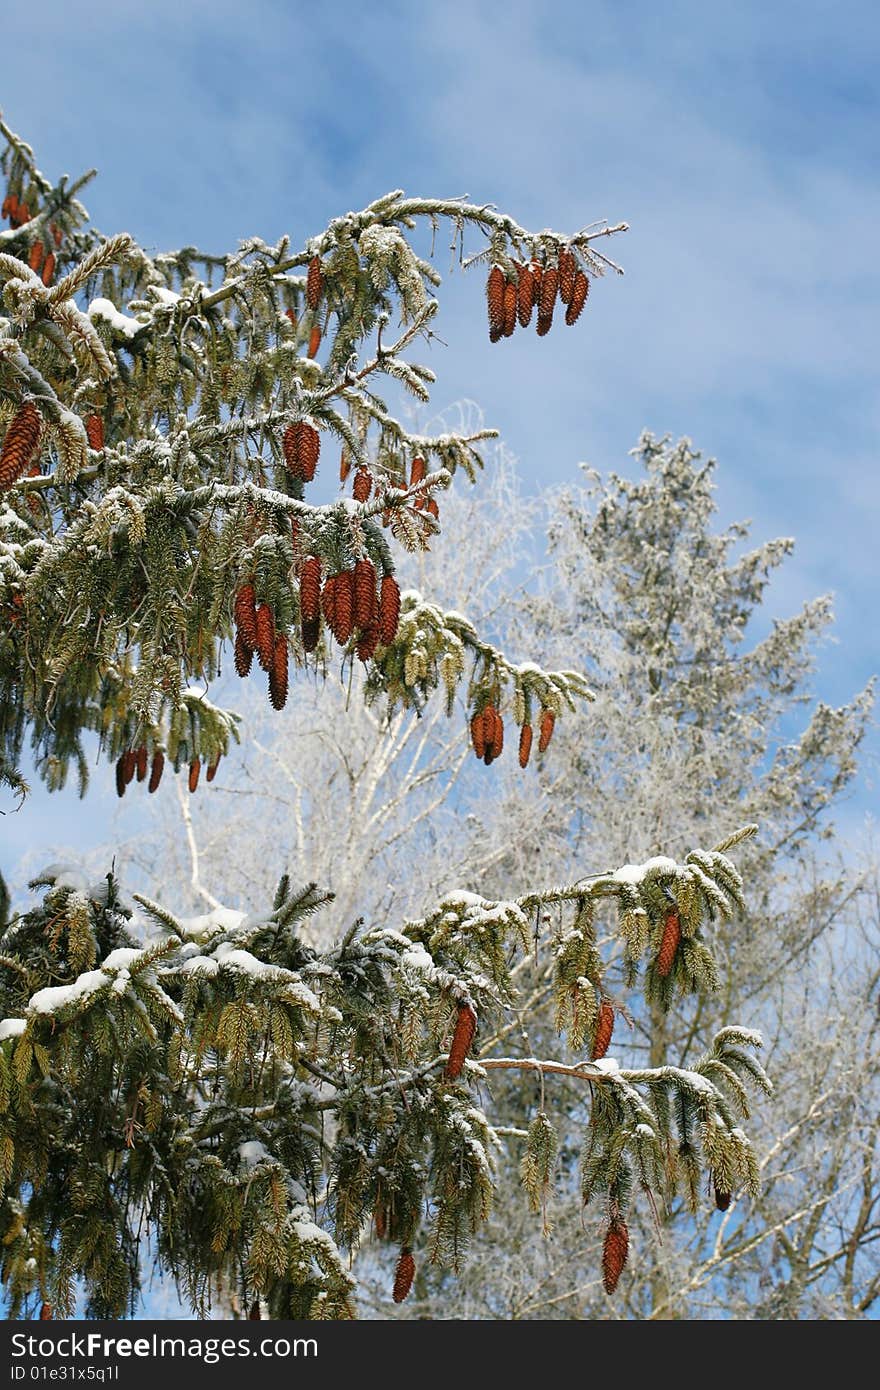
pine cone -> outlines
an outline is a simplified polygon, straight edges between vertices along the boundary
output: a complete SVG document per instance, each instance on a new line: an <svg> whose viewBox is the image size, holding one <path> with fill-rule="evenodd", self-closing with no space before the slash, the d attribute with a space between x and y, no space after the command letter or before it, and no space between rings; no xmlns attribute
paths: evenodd
<svg viewBox="0 0 880 1390"><path fill-rule="evenodd" d="M427 467L426 460L420 456L415 456L412 460L410 474L409 486L412 487L423 481L427 474Z"/></svg>
<svg viewBox="0 0 880 1390"><path fill-rule="evenodd" d="M234 619L237 631L246 646L252 650L256 649L257 643L256 613L255 594L253 584L247 583L237 591L234 604Z"/></svg>
<svg viewBox="0 0 880 1390"><path fill-rule="evenodd" d="M484 751L483 758L486 765L490 765L494 757L495 725L496 712L493 705L485 705L482 714Z"/></svg>
<svg viewBox="0 0 880 1390"><path fill-rule="evenodd" d="M188 779L188 787L191 794L195 793L198 786L201 768L201 763L200 759L196 758L190 764Z"/></svg>
<svg viewBox="0 0 880 1390"><path fill-rule="evenodd" d="M124 764L124 755L117 760L115 767L115 779L117 794L120 799L124 796L127 783L126 782Z"/></svg>
<svg viewBox="0 0 880 1390"><path fill-rule="evenodd" d="M20 406L7 428L0 451L0 492L7 491L24 475L30 465L39 446L42 427L41 415L33 401L27 400Z"/></svg>
<svg viewBox="0 0 880 1390"><path fill-rule="evenodd" d="M306 421L301 420L293 423L285 430L282 442L282 448L285 464L292 476L310 483L314 478L320 452L320 436L317 430Z"/></svg>
<svg viewBox="0 0 880 1390"><path fill-rule="evenodd" d="M534 302L534 274L529 266L524 265L519 268L517 287L517 303L519 324L523 327L527 327L530 321Z"/></svg>
<svg viewBox="0 0 880 1390"><path fill-rule="evenodd" d="M269 693L270 701L274 709L279 710L283 709L286 703L288 692L288 646L287 639L283 634L278 634L275 641L274 659L269 674Z"/></svg>
<svg viewBox="0 0 880 1390"><path fill-rule="evenodd" d="M370 472L360 467L356 472L353 484L352 494L355 501L362 503L369 499L372 489L372 478Z"/></svg>
<svg viewBox="0 0 880 1390"><path fill-rule="evenodd" d="M104 426L103 419L98 415L93 413L86 417L84 424L89 447L97 452L103 450L105 443Z"/></svg>
<svg viewBox="0 0 880 1390"><path fill-rule="evenodd" d="M290 322L294 331L296 331L298 323L298 317L294 308L290 307L285 310L285 315Z"/></svg>
<svg viewBox="0 0 880 1390"><path fill-rule="evenodd" d="M551 327L559 279L558 270L552 266L544 269L541 285L537 326L537 334L544 337Z"/></svg>
<svg viewBox="0 0 880 1390"><path fill-rule="evenodd" d="M713 1180L715 1203L717 1210L724 1212L728 1210L732 1199L732 1193L719 1186L717 1180Z"/></svg>
<svg viewBox="0 0 880 1390"><path fill-rule="evenodd" d="M377 606L375 569L371 561L366 558L356 562L353 573L354 595L354 623L357 628L366 629L372 624L376 616Z"/></svg>
<svg viewBox="0 0 880 1390"><path fill-rule="evenodd" d="M316 358L320 347L322 334L319 326L317 323L312 326L309 339L308 350L308 357L312 359Z"/></svg>
<svg viewBox="0 0 880 1390"><path fill-rule="evenodd" d="M483 716L483 712L479 711L472 716L470 728L472 744L477 758L482 760L485 753L485 738Z"/></svg>
<svg viewBox="0 0 880 1390"><path fill-rule="evenodd" d="M45 254L45 250L42 240L36 240L31 247L28 264L31 270L38 274L42 266Z"/></svg>
<svg viewBox="0 0 880 1390"><path fill-rule="evenodd" d="M354 625L354 578L352 570L343 570L334 577L334 594L335 624L332 629L334 637L343 646L349 642Z"/></svg>
<svg viewBox="0 0 880 1390"><path fill-rule="evenodd" d="M152 794L156 791L161 781L165 762L165 757L162 749L156 749L154 753L151 768L151 772L148 787L148 792Z"/></svg>
<svg viewBox="0 0 880 1390"><path fill-rule="evenodd" d="M316 650L319 641L320 631L320 618L315 618L301 621L301 632L304 651L308 653Z"/></svg>
<svg viewBox="0 0 880 1390"><path fill-rule="evenodd" d="M146 745L141 745L137 750L135 759L136 777L139 783L144 781L146 777L148 768L148 751Z"/></svg>
<svg viewBox="0 0 880 1390"><path fill-rule="evenodd" d="M589 293L590 283L588 278L584 272L579 270L576 275L571 297L566 311L565 322L570 326L576 322L580 315L586 302Z"/></svg>
<svg viewBox="0 0 880 1390"><path fill-rule="evenodd" d="M537 307L540 303L541 289L543 277L543 268L538 262L533 261L531 265L532 279L533 307Z"/></svg>
<svg viewBox="0 0 880 1390"><path fill-rule="evenodd" d="M362 629L357 645L357 654L360 660L365 663L372 658L379 643L380 638L378 621L374 620L366 627Z"/></svg>
<svg viewBox="0 0 880 1390"><path fill-rule="evenodd" d="M236 673L243 678L249 674L251 669L254 649L247 643L241 630L236 633L234 648L234 662Z"/></svg>
<svg viewBox="0 0 880 1390"><path fill-rule="evenodd" d="M671 972L681 938L681 931L680 918L676 909L670 909L666 915L661 943L656 962L658 975L662 978L668 977Z"/></svg>
<svg viewBox="0 0 880 1390"><path fill-rule="evenodd" d="M43 264L41 277L43 284L47 287L51 285L53 281L56 263L56 258L54 253L50 251Z"/></svg>
<svg viewBox="0 0 880 1390"><path fill-rule="evenodd" d="M559 297L562 302L567 305L571 300L578 268L575 256L570 249L564 249L559 253L558 264L559 279L558 283Z"/></svg>
<svg viewBox="0 0 880 1390"><path fill-rule="evenodd" d="M446 1079L455 1079L460 1075L475 1035L477 1023L476 1015L469 1005L460 1004L453 1038L445 1071Z"/></svg>
<svg viewBox="0 0 880 1390"><path fill-rule="evenodd" d="M513 281L506 281L504 295L504 313L503 336L508 337L512 336L516 326L518 301L517 288Z"/></svg>
<svg viewBox="0 0 880 1390"><path fill-rule="evenodd" d="M528 764L531 750L533 735L532 726L527 723L522 725L519 744L519 764L521 768L525 769Z"/></svg>
<svg viewBox="0 0 880 1390"><path fill-rule="evenodd" d="M261 1314L259 1300L254 1300L251 1306L248 1316L248 1320L262 1320L262 1316Z"/></svg>
<svg viewBox="0 0 880 1390"><path fill-rule="evenodd" d="M130 784L135 775L137 759L135 749L128 749L123 754L121 759L123 775L126 786Z"/></svg>
<svg viewBox="0 0 880 1390"><path fill-rule="evenodd" d="M489 272L486 289L490 336L490 341L497 342L503 334L505 315L504 299L505 295L505 276L500 266L494 265Z"/></svg>
<svg viewBox="0 0 880 1390"><path fill-rule="evenodd" d="M323 268L320 258L316 255L311 258L308 266L306 286L306 302L309 309L316 310L320 301L323 285Z"/></svg>
<svg viewBox="0 0 880 1390"><path fill-rule="evenodd" d="M303 623L312 622L318 619L320 615L321 581L321 561L320 557L313 555L307 558L303 566L300 578L300 600L301 616Z"/></svg>
<svg viewBox="0 0 880 1390"><path fill-rule="evenodd" d="M41 1306L40 1315L40 1320L54 1320L53 1306L48 1301L44 1301Z"/></svg>
<svg viewBox="0 0 880 1390"><path fill-rule="evenodd" d="M379 635L381 643L386 646L393 641L399 625L400 605L400 590L396 580L391 574L385 574L382 579L380 587L379 612L378 618L379 626Z"/></svg>
<svg viewBox="0 0 880 1390"><path fill-rule="evenodd" d="M377 1198L373 1214L375 1235L378 1241L383 1241L386 1239L388 1230L387 1211L381 1199Z"/></svg>
<svg viewBox="0 0 880 1390"><path fill-rule="evenodd" d="M273 612L267 603L261 603L256 609L255 615L256 639L255 649L257 653L259 663L263 670L267 672L271 669L274 658L275 636L275 626Z"/></svg>
<svg viewBox="0 0 880 1390"><path fill-rule="evenodd" d="M614 1293L627 1259L628 1251L628 1231L625 1222L619 1218L612 1218L605 1236L602 1259L603 1281L606 1294L610 1295Z"/></svg>
<svg viewBox="0 0 880 1390"><path fill-rule="evenodd" d="M221 755L218 753L207 769L206 776L207 783L213 782L217 772Z"/></svg>
<svg viewBox="0 0 880 1390"><path fill-rule="evenodd" d="M612 1037L615 1019L615 1013L613 1005L607 1000L602 1000L599 1010L597 1023L591 1055L593 1061L601 1060L607 1053Z"/></svg>
<svg viewBox="0 0 880 1390"><path fill-rule="evenodd" d="M321 597L321 608L324 619L331 632L335 637L336 617L336 609L335 598L336 580L334 575L328 575L324 582Z"/></svg>
<svg viewBox="0 0 880 1390"><path fill-rule="evenodd" d="M543 709L541 715L539 730L539 737L538 750L542 755L546 750L551 740L555 725L555 713L549 709Z"/></svg>
<svg viewBox="0 0 880 1390"><path fill-rule="evenodd" d="M502 717L496 708L495 713L495 726L493 742L493 761L502 755L504 739L504 726Z"/></svg>
<svg viewBox="0 0 880 1390"><path fill-rule="evenodd" d="M425 502L425 509L435 520L439 521L439 506L436 499L433 497L428 497Z"/></svg>
<svg viewBox="0 0 880 1390"><path fill-rule="evenodd" d="M412 1253L407 1247L403 1247L396 1267L393 1289L393 1301L398 1304L405 1300L411 1289L415 1274L415 1263Z"/></svg>
<svg viewBox="0 0 880 1390"><path fill-rule="evenodd" d="M351 461L347 450L343 447L340 458L339 480L342 485L346 482L351 470Z"/></svg>

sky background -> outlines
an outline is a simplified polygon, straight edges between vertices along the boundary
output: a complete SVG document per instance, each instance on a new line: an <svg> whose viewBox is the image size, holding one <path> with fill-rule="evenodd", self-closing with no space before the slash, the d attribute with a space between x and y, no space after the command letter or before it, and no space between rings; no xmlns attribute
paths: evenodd
<svg viewBox="0 0 880 1390"><path fill-rule="evenodd" d="M445 281L437 331L447 346L430 349L438 410L465 396L477 401L518 459L527 492L576 478L578 461L621 471L641 430L687 436L718 461L720 521L753 518L755 539L792 534L798 550L771 588L769 610L782 617L819 592L836 594L836 642L824 648L815 693L840 704L880 668L877 608L880 501L877 309L880 301L877 86L880 12L872 3L579 3L335 4L178 2L68 4L44 0L40 7L4 6L1 107L8 122L32 143L48 176L100 169L85 201L104 232L127 230L152 249L195 243L210 251L228 251L249 233L301 242L338 213L363 205L389 188L496 203L524 226L573 232L597 218L628 221L631 231L604 247L627 271L597 284L578 328L487 344L481 268ZM132 807L117 814L110 767L100 765L87 801L36 789L23 811L0 820L0 866L7 873L34 842L86 848L132 830ZM853 833L876 797L865 777L844 815Z"/></svg>

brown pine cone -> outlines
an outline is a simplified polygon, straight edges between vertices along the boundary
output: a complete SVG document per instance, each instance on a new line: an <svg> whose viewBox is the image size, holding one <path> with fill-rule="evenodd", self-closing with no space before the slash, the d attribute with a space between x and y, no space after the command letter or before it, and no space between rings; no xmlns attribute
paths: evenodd
<svg viewBox="0 0 880 1390"><path fill-rule="evenodd" d="M319 641L320 631L320 619L316 617L313 619L303 619L301 623L301 632L304 651L308 653L316 650Z"/></svg>
<svg viewBox="0 0 880 1390"><path fill-rule="evenodd" d="M473 1009L468 1005L460 1004L453 1038L445 1071L446 1079L456 1079L461 1073L476 1032L477 1020Z"/></svg>
<svg viewBox="0 0 880 1390"><path fill-rule="evenodd" d="M505 285L504 298L504 313L503 336L508 337L512 336L516 326L518 301L517 288L513 281L507 281Z"/></svg>
<svg viewBox="0 0 880 1390"><path fill-rule="evenodd" d="M42 429L42 419L34 401L27 400L19 408L7 427L0 453L0 492L6 491L24 475L31 464L39 446Z"/></svg>
<svg viewBox="0 0 880 1390"><path fill-rule="evenodd" d="M306 286L306 302L309 309L313 311L317 309L321 297L323 286L323 269L320 257L316 255L311 258L308 266Z"/></svg>
<svg viewBox="0 0 880 1390"><path fill-rule="evenodd" d="M28 263L31 270L38 274L42 266L45 254L45 250L42 240L37 240L31 246Z"/></svg>
<svg viewBox="0 0 880 1390"><path fill-rule="evenodd" d="M234 619L237 631L247 646L253 650L257 647L256 613L255 594L253 584L247 582L237 592L234 604Z"/></svg>
<svg viewBox="0 0 880 1390"><path fill-rule="evenodd" d="M367 558L356 562L353 573L354 595L354 623L357 628L366 629L373 623L377 613L376 574L372 562Z"/></svg>
<svg viewBox="0 0 880 1390"><path fill-rule="evenodd" d="M558 286L560 300L567 305L571 299L578 267L576 259L570 249L564 249L559 253L558 264L559 281Z"/></svg>
<svg viewBox="0 0 880 1390"><path fill-rule="evenodd" d="M626 1224L622 1219L616 1217L611 1220L604 1240L602 1260L603 1282L606 1294L610 1295L614 1293L627 1259L628 1251L628 1232Z"/></svg>
<svg viewBox="0 0 880 1390"><path fill-rule="evenodd" d="M496 712L493 705L489 704L484 707L482 714L484 751L483 758L487 766L491 764L494 757L495 725Z"/></svg>
<svg viewBox="0 0 880 1390"><path fill-rule="evenodd" d="M483 759L485 752L485 737L483 715L483 711L479 711L473 715L470 726L472 746L478 759Z"/></svg>
<svg viewBox="0 0 880 1390"><path fill-rule="evenodd" d="M314 478L320 452L320 436L317 430L305 420L294 421L285 431L282 440L282 449L286 466L291 475L306 482L311 482Z"/></svg>
<svg viewBox="0 0 880 1390"><path fill-rule="evenodd" d="M439 521L439 506L436 499L433 497L428 497L425 502L425 509L435 520Z"/></svg>
<svg viewBox="0 0 880 1390"><path fill-rule="evenodd" d="M532 279L533 303L533 307L538 307L540 303L541 289L543 277L543 268L538 262L533 261L531 265Z"/></svg>
<svg viewBox="0 0 880 1390"><path fill-rule="evenodd" d="M409 486L412 487L423 481L427 474L427 467L426 460L420 456L415 456L412 460L410 474Z"/></svg>
<svg viewBox="0 0 880 1390"><path fill-rule="evenodd" d="M137 749L135 762L136 770L136 778L139 783L144 781L147 775L148 765L148 751L146 745L142 745Z"/></svg>
<svg viewBox="0 0 880 1390"><path fill-rule="evenodd" d="M165 757L162 749L155 749L153 757L150 776L148 786L148 790L151 794L156 791L161 781L165 763Z"/></svg>
<svg viewBox="0 0 880 1390"><path fill-rule="evenodd" d="M337 641L344 646L349 642L354 625L354 578L352 570L343 570L334 577L335 626L332 630Z"/></svg>
<svg viewBox="0 0 880 1390"><path fill-rule="evenodd" d="M566 310L565 321L570 327L576 322L580 315L586 302L589 293L590 283L588 278L584 272L579 270L576 275L570 301Z"/></svg>
<svg viewBox="0 0 880 1390"><path fill-rule="evenodd" d="M724 1212L728 1210L732 1199L731 1192L718 1185L717 1179L713 1183L715 1202L717 1210Z"/></svg>
<svg viewBox="0 0 880 1390"><path fill-rule="evenodd" d="M238 630L235 637L234 650L234 662L236 673L242 678L247 676L251 669L254 649L246 642L242 630Z"/></svg>
<svg viewBox="0 0 880 1390"><path fill-rule="evenodd" d="M387 1211L381 1199L377 1198L373 1214L375 1235L377 1240L382 1241L386 1239L388 1230Z"/></svg>
<svg viewBox="0 0 880 1390"><path fill-rule="evenodd" d="M259 1300L254 1300L248 1314L248 1320L262 1320L262 1313L261 1315Z"/></svg>
<svg viewBox="0 0 880 1390"><path fill-rule="evenodd" d="M393 575L385 574L381 580L378 618L379 626L379 635L381 643L386 646L393 641L399 625L400 607L400 592L398 584Z"/></svg>
<svg viewBox="0 0 880 1390"><path fill-rule="evenodd" d="M672 969L681 938L681 927L679 913L674 909L670 909L666 914L663 933L656 963L658 975L662 978L668 977Z"/></svg>
<svg viewBox="0 0 880 1390"><path fill-rule="evenodd" d="M53 282L56 263L55 253L50 251L43 264L41 276L42 281L45 286L50 286Z"/></svg>
<svg viewBox="0 0 880 1390"><path fill-rule="evenodd" d="M124 755L119 757L115 766L115 781L118 798L123 798L127 783L125 776L124 759Z"/></svg>
<svg viewBox="0 0 880 1390"><path fill-rule="evenodd" d="M495 342L499 340L502 335L504 327L505 311L504 301L505 295L505 276L500 266L494 264L489 273L486 290L490 337L490 341Z"/></svg>
<svg viewBox="0 0 880 1390"><path fill-rule="evenodd" d="M542 755L548 747L552 737L555 725L555 713L549 709L543 709L541 715L539 730L539 739L538 750Z"/></svg>
<svg viewBox="0 0 880 1390"><path fill-rule="evenodd" d="M255 611L256 640L255 648L260 666L267 672L271 669L274 658L275 636L275 629L274 616L268 604L262 602Z"/></svg>
<svg viewBox="0 0 880 1390"><path fill-rule="evenodd" d="M335 576L329 574L324 582L321 598L321 608L324 619L329 629L335 636L336 616L335 594L336 584Z"/></svg>
<svg viewBox="0 0 880 1390"><path fill-rule="evenodd" d="M313 555L307 558L303 566L300 578L300 599L301 617L303 622L311 622L317 620L320 615L321 577L321 558Z"/></svg>
<svg viewBox="0 0 880 1390"><path fill-rule="evenodd" d="M41 1306L40 1315L40 1320L54 1320L53 1306L48 1301L44 1301Z"/></svg>
<svg viewBox="0 0 880 1390"><path fill-rule="evenodd" d="M528 764L531 750L533 735L532 725L525 723L521 729L519 745L519 764L521 768L525 769Z"/></svg>
<svg viewBox="0 0 880 1390"><path fill-rule="evenodd" d="M322 336L320 326L316 323L311 328L308 347L308 357L312 359L316 358L320 348Z"/></svg>
<svg viewBox="0 0 880 1390"><path fill-rule="evenodd" d="M213 782L217 772L221 755L218 753L207 769L206 776L207 783Z"/></svg>
<svg viewBox="0 0 880 1390"><path fill-rule="evenodd" d="M342 485L346 482L351 470L351 461L347 450L343 447L340 457L339 478Z"/></svg>
<svg viewBox="0 0 880 1390"><path fill-rule="evenodd" d="M534 302L534 277L532 269L528 265L524 265L519 268L517 287L517 304L519 324L523 327L527 327L530 321Z"/></svg>
<svg viewBox="0 0 880 1390"><path fill-rule="evenodd" d="M361 503L365 502L369 499L372 489L372 478L370 472L365 469L360 468L356 471L353 484L352 493L354 500Z"/></svg>
<svg viewBox="0 0 880 1390"><path fill-rule="evenodd" d="M104 425L102 417L93 413L86 417L84 424L89 447L95 451L102 451L105 444Z"/></svg>
<svg viewBox="0 0 880 1390"><path fill-rule="evenodd" d="M537 326L537 332L540 337L546 335L552 325L553 312L557 293L559 276L556 268L551 266L544 270L541 285Z"/></svg>
<svg viewBox="0 0 880 1390"><path fill-rule="evenodd" d="M275 642L274 658L269 675L269 693L270 701L274 709L279 710L283 709L286 703L288 694L288 647L287 638L281 634L277 634Z"/></svg>
<svg viewBox="0 0 880 1390"><path fill-rule="evenodd" d="M410 1291L415 1277L415 1265L412 1253L407 1247L403 1247L396 1267L393 1289L393 1302L398 1303L404 1302Z"/></svg>
<svg viewBox="0 0 880 1390"><path fill-rule="evenodd" d="M606 1055L613 1033L615 1018L615 1012L612 1004L607 1000L601 1001L591 1055L592 1061L600 1060Z"/></svg>
<svg viewBox="0 0 880 1390"><path fill-rule="evenodd" d="M374 619L368 626L362 629L356 648L359 659L365 663L372 658L379 644L380 637L378 621Z"/></svg>
<svg viewBox="0 0 880 1390"><path fill-rule="evenodd" d="M196 758L190 764L188 780L188 788L190 793L194 794L197 789L199 781L201 767L201 763L200 759Z"/></svg>
<svg viewBox="0 0 880 1390"><path fill-rule="evenodd" d="M130 784L134 778L136 770L137 758L135 749L128 749L123 754L121 759L124 779L126 786Z"/></svg>

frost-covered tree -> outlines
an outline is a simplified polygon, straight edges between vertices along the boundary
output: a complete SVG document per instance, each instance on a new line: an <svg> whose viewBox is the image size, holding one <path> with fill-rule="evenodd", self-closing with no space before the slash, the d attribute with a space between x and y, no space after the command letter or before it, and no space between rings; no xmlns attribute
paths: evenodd
<svg viewBox="0 0 880 1390"><path fill-rule="evenodd" d="M42 899L10 922L0 941L0 1127L2 1275L14 1315L71 1311L78 1280L93 1314L117 1317L135 1308L148 1247L196 1312L206 1309L216 1288L274 1316L347 1317L355 1285L345 1258L370 1228L394 1245L393 1300L406 1299L422 1259L456 1268L491 1206L498 1135L477 1100L490 1075L540 1077L542 1105L530 1118L520 1169L529 1202L540 1211L552 1180L557 1141L552 1116L555 1079L577 1084L585 1103L580 1201L598 1200L604 1213L603 1282L613 1293L627 1259L629 1214L639 1194L655 1206L707 1173L719 1207L757 1184L757 1161L740 1122L750 1084L769 1088L754 1054L760 1035L733 1023L720 1028L700 1058L624 1068L606 1054L618 1005L609 995L597 926L614 907L613 939L650 1008L717 986L712 924L744 910L743 881L728 852L754 832L751 825L674 859L665 855L497 895L451 890L420 916L398 924L339 921L329 948L310 945L302 925L330 896L282 877L272 901L186 919L142 897L136 923L112 872L98 884L51 866L33 882ZM425 399L432 373L409 358L414 342L431 333L437 272L414 248L418 225L450 227L455 251L471 232L483 238L473 259L486 263L490 338L496 342L533 319L544 336L560 301L570 326L580 317L590 284L612 264L597 247L617 228L531 234L490 207L392 194L334 221L297 251L251 239L226 258L193 249L151 257L126 234L104 239L91 228L73 186L40 175L29 148L5 126L0 341L0 612L0 726L3 780L20 793L25 746L51 789L75 769L84 790L87 742L92 734L120 792L155 789L171 767L194 792L234 750L236 717L207 696L229 646L240 678L262 666L274 710L287 704L289 673L320 676L334 661L365 666L364 698L387 712L417 711L439 689L451 710L460 691L474 750L488 767L502 754L506 722L518 727L522 762L545 753L560 715L590 696L583 675L513 662L464 616L397 587L394 546L418 550L439 533L438 495L456 471L474 475L482 435L414 435L375 392L384 375ZM569 1054L527 1055L505 1048L524 968L548 920L556 925L545 949ZM334 439L353 497L320 505L304 496Z"/></svg>

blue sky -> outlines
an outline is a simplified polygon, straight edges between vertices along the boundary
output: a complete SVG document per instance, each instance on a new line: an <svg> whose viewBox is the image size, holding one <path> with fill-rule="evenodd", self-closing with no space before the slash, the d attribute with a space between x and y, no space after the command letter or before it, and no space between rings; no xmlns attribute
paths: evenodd
<svg viewBox="0 0 880 1390"><path fill-rule="evenodd" d="M581 324L539 340L523 333L490 349L485 331L481 271L446 281L438 331L449 347L432 349L438 408L465 396L477 400L517 455L528 490L574 478L578 461L620 470L641 429L687 435L718 460L721 519L753 518L755 536L794 535L798 551L771 593L780 617L819 591L836 594L836 643L825 648L816 693L840 703L880 668L876 617L880 511L878 343L880 193L876 182L880 11L870 3L576 3L333 4L124 3L44 1L38 8L6 7L0 104L8 121L34 144L43 169L52 175L96 165L101 175L86 196L95 220L106 231L128 230L156 249L189 242L224 251L248 233L303 239L334 215L394 187L496 202L525 225L573 231L597 217L629 221L632 230L608 249L628 270L597 285ZM36 791L23 813L0 822L5 870L36 840L87 846L110 838L110 771L100 767L86 804ZM869 807L873 794L863 782L853 813Z"/></svg>

